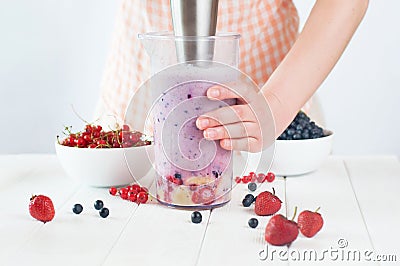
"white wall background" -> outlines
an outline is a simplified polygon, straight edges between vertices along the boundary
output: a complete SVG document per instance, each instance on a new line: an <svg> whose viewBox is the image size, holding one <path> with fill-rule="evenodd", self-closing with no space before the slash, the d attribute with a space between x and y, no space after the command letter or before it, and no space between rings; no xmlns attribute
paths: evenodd
<svg viewBox="0 0 400 266"><path fill-rule="evenodd" d="M80 130L83 124L72 111L70 104L74 105L79 114L90 120L98 96L101 77L110 45L115 16L119 1L94 0L55 0L0 0L0 153L54 152L53 143L65 124ZM345 53L334 70L318 92L323 105L328 127L335 131L334 154L400 154L400 76L398 72L400 68L400 17L397 12L400 8L400 1L393 0L370 1L369 11ZM315 1L295 0L303 23Z"/></svg>

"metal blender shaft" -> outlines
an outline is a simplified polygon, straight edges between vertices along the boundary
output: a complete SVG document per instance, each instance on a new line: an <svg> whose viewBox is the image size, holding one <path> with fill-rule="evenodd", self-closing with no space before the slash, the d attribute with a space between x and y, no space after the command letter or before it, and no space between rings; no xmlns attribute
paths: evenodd
<svg viewBox="0 0 400 266"><path fill-rule="evenodd" d="M179 63L193 60L212 60L214 53L214 40L206 38L195 38L199 37L215 36L217 23L218 5L218 0L170 0L171 9L174 32L174 36L191 37L189 38L177 38L176 43L176 50Z"/></svg>

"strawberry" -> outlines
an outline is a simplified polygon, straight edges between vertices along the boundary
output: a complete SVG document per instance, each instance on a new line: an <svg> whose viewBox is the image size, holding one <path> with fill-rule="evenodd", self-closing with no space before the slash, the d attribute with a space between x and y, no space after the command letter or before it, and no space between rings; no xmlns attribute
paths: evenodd
<svg viewBox="0 0 400 266"><path fill-rule="evenodd" d="M255 203L255 214L263 216L275 214L276 212L280 210L282 201L275 195L275 191L273 188L273 193L272 193L268 191L261 192L257 197Z"/></svg>
<svg viewBox="0 0 400 266"><path fill-rule="evenodd" d="M299 232L297 223L291 220L287 220L287 218L280 214L273 216L269 221L266 227L265 232L265 239L269 244L279 246L287 245L293 242L297 237Z"/></svg>
<svg viewBox="0 0 400 266"><path fill-rule="evenodd" d="M320 231L323 225L323 219L320 213L318 213L319 208L314 212L307 210L300 213L298 217L298 224L300 231L304 236L308 237L312 237Z"/></svg>
<svg viewBox="0 0 400 266"><path fill-rule="evenodd" d="M53 204L50 198L46 196L42 195L38 195L37 197L36 195L31 197L29 205L29 211L32 217L36 219L45 223L50 221L54 218L55 214L55 212Z"/></svg>

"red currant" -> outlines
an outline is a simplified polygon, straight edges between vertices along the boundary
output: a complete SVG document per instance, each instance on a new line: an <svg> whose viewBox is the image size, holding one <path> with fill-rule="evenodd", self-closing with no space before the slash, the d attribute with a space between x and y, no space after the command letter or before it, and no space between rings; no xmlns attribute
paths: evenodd
<svg viewBox="0 0 400 266"><path fill-rule="evenodd" d="M111 187L109 190L109 193L114 196L117 194L117 189L115 187Z"/></svg>
<svg viewBox="0 0 400 266"><path fill-rule="evenodd" d="M267 180L265 181L272 182L273 182L275 178L275 177L274 173L270 172L268 172L265 179Z"/></svg>
<svg viewBox="0 0 400 266"><path fill-rule="evenodd" d="M122 126L122 131L130 131L130 129L129 125L125 124Z"/></svg>
<svg viewBox="0 0 400 266"><path fill-rule="evenodd" d="M235 179L236 184L237 183L240 183L242 180L238 175Z"/></svg>
<svg viewBox="0 0 400 266"><path fill-rule="evenodd" d="M141 189L140 185L137 184L133 184L130 189L130 191L138 193L142 190Z"/></svg>
<svg viewBox="0 0 400 266"><path fill-rule="evenodd" d="M93 131L91 124L90 126L89 124L85 126L85 131L88 133L92 133L92 129Z"/></svg>
<svg viewBox="0 0 400 266"><path fill-rule="evenodd" d="M250 182L251 181L251 177L249 176L243 176L242 181L242 182L246 184Z"/></svg>
<svg viewBox="0 0 400 266"><path fill-rule="evenodd" d="M128 198L128 193L121 193L120 191L120 197L125 200L129 199Z"/></svg>
<svg viewBox="0 0 400 266"><path fill-rule="evenodd" d="M148 194L145 192L139 192L137 195L137 202L140 203L146 203L148 199Z"/></svg>
<svg viewBox="0 0 400 266"><path fill-rule="evenodd" d="M256 178L259 183L263 183L265 180L265 174L261 173L259 173Z"/></svg>
<svg viewBox="0 0 400 266"><path fill-rule="evenodd" d="M138 201L137 200L138 193L134 192L130 192L129 191L128 196L129 201L134 202Z"/></svg>

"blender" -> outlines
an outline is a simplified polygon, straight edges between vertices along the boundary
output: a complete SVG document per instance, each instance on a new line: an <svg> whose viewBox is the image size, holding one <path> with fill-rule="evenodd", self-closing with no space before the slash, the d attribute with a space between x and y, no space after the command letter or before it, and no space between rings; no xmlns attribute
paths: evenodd
<svg viewBox="0 0 400 266"><path fill-rule="evenodd" d="M188 208L213 208L226 204L231 198L231 194L233 174L232 152L221 148L218 141L212 141L204 139L202 131L197 128L195 122L198 116L213 110L230 106L236 103L235 99L221 101L207 99L206 92L211 86L227 84L239 78L237 74L239 40L240 36L232 33L222 34L216 34L218 6L218 0L171 0L171 10L174 32L145 33L138 35L150 57L152 76L149 81L153 102L151 111L154 139L154 167L156 171L155 181L156 187L156 197L159 202L168 206Z"/></svg>

